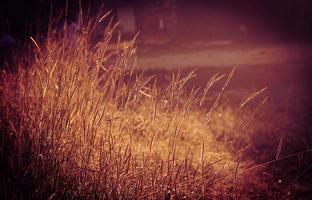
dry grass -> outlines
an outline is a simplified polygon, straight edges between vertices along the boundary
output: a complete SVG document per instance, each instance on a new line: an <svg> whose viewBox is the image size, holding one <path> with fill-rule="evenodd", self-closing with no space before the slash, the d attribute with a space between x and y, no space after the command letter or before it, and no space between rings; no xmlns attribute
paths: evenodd
<svg viewBox="0 0 312 200"><path fill-rule="evenodd" d="M114 37L114 25L109 23L103 34L102 40L94 45L94 35L100 17L81 22L79 33L73 37L66 34L57 34L51 29L44 44L39 44L32 38L35 56L30 68L24 68L21 62L17 73L13 74L3 71L1 75L1 156L3 160L1 164L5 176L1 181L1 192L4 198L59 199L241 199L252 198L252 191L266 190L257 177L257 170L246 170L253 162L240 159L245 147L249 145L250 139L244 128L256 113L246 114L240 107L236 110L221 103L222 96L235 70L227 74L213 76L205 87L186 91L184 87L190 79L194 78L195 73L191 72L187 75L173 74L170 84L158 87L157 76L148 76L134 71L135 57L135 47L134 42L125 46L118 38L114 49L111 42ZM223 83L220 92L215 98L209 97L209 92L216 82ZM242 107L249 103L243 100ZM250 95L249 100L253 99L256 95Z"/></svg>

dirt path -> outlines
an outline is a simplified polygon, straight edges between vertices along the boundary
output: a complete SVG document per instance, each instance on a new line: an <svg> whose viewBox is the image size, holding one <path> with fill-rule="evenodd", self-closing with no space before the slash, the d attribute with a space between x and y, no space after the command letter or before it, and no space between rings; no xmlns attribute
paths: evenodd
<svg viewBox="0 0 312 200"><path fill-rule="evenodd" d="M286 44L254 45L244 45L232 44L229 42L221 41L219 42L184 45L165 45L157 51L152 49L147 50L147 53L139 54L137 67L147 69L163 68L167 69L191 67L228 67L236 65L248 66L259 65L267 65L288 64L302 62L306 61L312 53L312 45L292 44Z"/></svg>

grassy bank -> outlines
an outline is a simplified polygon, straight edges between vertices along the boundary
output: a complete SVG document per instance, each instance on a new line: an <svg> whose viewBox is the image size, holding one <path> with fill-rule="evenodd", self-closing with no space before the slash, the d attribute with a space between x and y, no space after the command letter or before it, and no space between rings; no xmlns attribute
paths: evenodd
<svg viewBox="0 0 312 200"><path fill-rule="evenodd" d="M192 85L192 80L196 79L196 73L171 73L168 81L163 82L157 74L149 75L135 70L135 42L125 46L114 31L115 27L111 22L103 32L102 39L95 44L95 33L98 23L105 20L101 16L80 21L78 34L57 33L52 26L44 43L40 44L32 37L33 55L30 66L26 68L23 61L18 62L17 72L13 73L5 71L1 71L1 128L0 160L1 170L1 196L5 199L190 199L289 199L289 191L283 191L276 185L278 192L272 193L272 184L267 181L274 181L274 177L268 172L264 175L266 165L256 164L257 158L245 155L255 155L258 150L254 145L254 135L267 127L255 119L269 100L265 89L259 88L251 93L246 94L234 105L227 90L235 73L235 67L230 71L213 75L203 84L199 86ZM280 145L273 143L274 148L268 151L276 157L272 160L279 160L282 146L280 135L276 135Z"/></svg>

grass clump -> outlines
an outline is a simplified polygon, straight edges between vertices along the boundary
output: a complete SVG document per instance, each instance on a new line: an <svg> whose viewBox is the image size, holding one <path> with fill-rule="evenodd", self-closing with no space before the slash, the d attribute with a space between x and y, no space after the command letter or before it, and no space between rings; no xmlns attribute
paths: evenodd
<svg viewBox="0 0 312 200"><path fill-rule="evenodd" d="M159 87L157 81L157 76L147 76L134 70L135 60L135 43L125 46L118 35L114 33L115 25L108 23L100 41L95 43L94 37L97 25L104 18L97 17L80 22L76 35L69 35L65 32L58 34L51 28L44 43L39 44L32 38L35 58L27 69L20 62L16 73L1 72L1 142L0 146L1 166L1 193L3 198L62 199L236 199L245 197L253 187L260 187L255 170L244 170L251 162L240 160L240 152L236 156L233 152L248 145L248 140L231 147L229 140L234 141L237 136L224 140L223 136L235 132L245 119L230 112L226 112L219 104L221 96L235 71L227 75L213 76L204 88L194 88L187 91L183 89L188 81L196 75L192 72L185 76L174 74L169 84ZM209 89L222 78L224 82L222 88L210 107L208 101ZM220 122L220 113L225 115Z"/></svg>

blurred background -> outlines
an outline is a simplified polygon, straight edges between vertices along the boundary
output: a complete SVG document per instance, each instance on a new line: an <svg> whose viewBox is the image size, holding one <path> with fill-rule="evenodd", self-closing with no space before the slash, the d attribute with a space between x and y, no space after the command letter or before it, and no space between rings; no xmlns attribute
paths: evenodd
<svg viewBox="0 0 312 200"><path fill-rule="evenodd" d="M108 10L113 10L121 21L121 25L124 33L128 33L141 31L142 35L157 34L161 37L173 37L176 39L190 39L193 37L217 39L227 40L231 39L264 38L270 37L277 34L279 38L296 39L300 40L305 39L311 39L312 27L311 23L312 15L312 8L310 0L277 0L273 1L267 0L197 0L190 1L184 0L154 0L150 1L134 0L91 0L87 1L81 0L31 0L27 1L7 0L2 0L0 4L1 29L1 34L10 34L14 37L21 38L37 32L42 32L46 31L48 19L51 13L64 12L67 4L69 20L77 20L77 13L79 9L79 3L86 10L90 8L95 11L102 5Z"/></svg>
<svg viewBox="0 0 312 200"><path fill-rule="evenodd" d="M50 19L61 21L58 30L62 31L62 22L66 19L70 28L76 32L80 8L84 14L96 15L99 10L112 11L113 21L120 23L117 29L126 44L139 32L136 43L137 53L137 67L143 69L165 71L169 69L183 69L187 70L194 68L204 72L199 74L200 80L204 80L215 71L225 71L231 69L234 65L239 66L240 72L248 75L239 76L237 84L243 83L247 86L261 84L272 88L279 86L274 95L283 90L285 86L294 84L305 90L310 88L312 42L312 3L308 0L211 0L153 0L149 1L137 0L32 0L25 1L10 0L0 0L0 67L9 66L13 61L12 57L23 53L22 45L30 43L29 35L33 37L39 42L43 41L46 35ZM105 30L105 22L99 26L99 35Z"/></svg>
<svg viewBox="0 0 312 200"><path fill-rule="evenodd" d="M246 87L261 85L271 87L273 95L280 99L284 97L281 93L292 85L296 85L296 91L301 90L305 92L305 96L309 96L312 56L312 3L308 0L196 0L152 0L148 1L140 0L32 0L25 1L11 0L0 0L0 7L0 63L1 67L11 68L14 56L23 54L23 45L30 42L29 36L34 37L38 42L43 41L47 33L49 23L49 19L58 20L60 33L63 27L62 23L66 18L69 28L76 32L80 8L84 14L95 15L100 11L112 11L113 22L119 21L118 31L126 44L139 32L136 42L138 68L163 73L170 69L181 69L186 71L196 68L199 72L200 85L216 71L228 71L234 66L239 66L238 71L237 82L232 85ZM99 25L98 36L104 31L106 21Z"/></svg>
<svg viewBox="0 0 312 200"><path fill-rule="evenodd" d="M273 1L267 0L195 0L191 1L183 0L154 0L150 1L136 0L33 0L26 1L3 0L0 3L0 29L1 63L10 62L10 55L13 49L29 40L29 36L39 36L43 38L47 31L50 18L66 18L69 24L75 27L79 17L79 9L82 8L83 12L95 15L100 8L109 11L113 11L114 20L120 22L118 29L122 34L124 39L131 39L136 33L140 32L137 42L139 59L139 67L149 68L162 67L167 68L209 66L224 66L246 64L254 64L279 63L304 59L310 53L307 49L307 44L312 40L312 7L309 0L277 0ZM163 61L162 66L157 61L160 57Z"/></svg>

